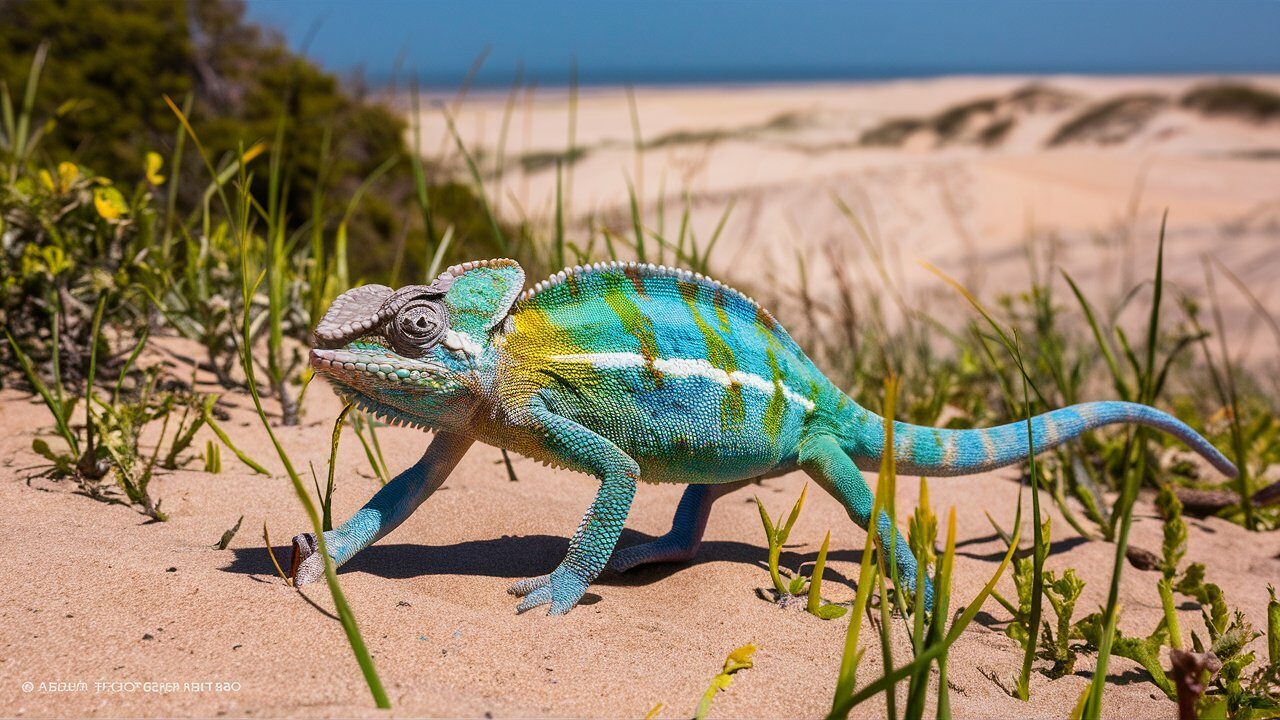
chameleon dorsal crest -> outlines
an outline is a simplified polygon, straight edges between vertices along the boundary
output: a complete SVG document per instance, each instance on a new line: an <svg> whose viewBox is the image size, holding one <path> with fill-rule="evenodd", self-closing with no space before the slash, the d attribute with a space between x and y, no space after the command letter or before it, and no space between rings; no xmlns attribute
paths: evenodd
<svg viewBox="0 0 1280 720"><path fill-rule="evenodd" d="M450 326L455 331L468 334L480 341L490 330L504 319L522 290L525 282L525 275L521 265L507 258L465 263L448 268L435 282L439 283L448 277L449 287L442 300L448 309Z"/></svg>

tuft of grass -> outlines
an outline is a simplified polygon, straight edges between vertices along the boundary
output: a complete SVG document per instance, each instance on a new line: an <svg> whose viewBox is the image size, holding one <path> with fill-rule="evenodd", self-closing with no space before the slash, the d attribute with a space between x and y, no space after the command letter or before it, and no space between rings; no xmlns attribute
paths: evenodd
<svg viewBox="0 0 1280 720"><path fill-rule="evenodd" d="M1027 568L1030 574L1030 581L1026 591L1025 623L1022 627L1024 635L1019 639L1024 647L1023 660L1015 687L1015 696L1024 701L1029 700L1029 682L1037 645L1037 634L1042 614L1042 598L1044 583L1043 565L1048 552L1048 528L1041 515L1039 477L1034 449L1035 445L1032 428L1033 409L1030 391L1032 384L1023 356L1016 329L1012 330L1012 338L981 304L974 295L957 282L931 266L927 267L958 290L982 316L999 338L1020 372L1028 452L1028 459L1032 501L1033 550L1031 567ZM1044 403L1044 395L1037 388L1036 395Z"/></svg>
<svg viewBox="0 0 1280 720"><path fill-rule="evenodd" d="M801 592L807 579L798 572L792 573L792 580L788 583L783 583L779 566L782 547L786 542L802 509L807 489L807 482L800 495L794 504L786 520L780 525L774 523L759 498L755 497L769 547L768 564L769 573L778 597L778 602L782 603ZM783 520L780 515L778 521Z"/></svg>
<svg viewBox="0 0 1280 720"><path fill-rule="evenodd" d="M203 457L204 463L204 472L212 474L219 474L222 470L221 459L219 446L212 441L208 439Z"/></svg>
<svg viewBox="0 0 1280 720"><path fill-rule="evenodd" d="M834 604L823 604L821 596L821 587L826 561L830 538L830 530L825 537L816 559L813 574L810 580L806 611L824 620L840 618L848 611L846 607Z"/></svg>
<svg viewBox="0 0 1280 720"><path fill-rule="evenodd" d="M879 572L878 563L872 560L874 550L884 554L887 549L880 546L879 533L869 531L860 568L858 587L841 661L832 708L827 718L846 718L854 707L881 693L891 693L898 682L909 678L908 698L914 698L908 705L906 718L920 718L923 713L921 682L927 682L929 668L936 662L939 667L938 706L939 717L950 717L945 668L948 650L980 610L1012 558L1020 530L1016 530L1011 546L993 576L968 606L947 626L950 609L950 590L955 550L955 508L949 514L946 548L935 572L935 606L918 653L906 664L896 667L886 663L884 675L857 690L856 669L865 648L858 647L862 616ZM893 453L885 453L878 479L871 517L879 517L881 502L890 488L895 471ZM897 380L891 379L886 383L885 402L885 447L892 447L893 414ZM881 605L890 603L881 583ZM882 625L882 643L887 641L887 632Z"/></svg>
<svg viewBox="0 0 1280 720"><path fill-rule="evenodd" d="M1147 454L1141 451L1146 434L1143 428L1136 430L1137 466L1135 471L1126 474L1120 497L1112 514L1117 519L1116 550L1107 601L1101 625L1102 633L1098 643L1099 654L1088 698L1084 706L1084 718L1100 718L1108 663L1116 633L1120 610L1119 587L1124 567L1130 527L1139 484L1145 473ZM1159 235L1153 290L1152 306L1149 318L1145 370L1140 376L1143 380L1138 396L1141 403L1150 404L1154 399L1156 378L1155 367L1155 349L1159 324L1161 299L1163 290L1163 260L1166 214Z"/></svg>
<svg viewBox="0 0 1280 720"><path fill-rule="evenodd" d="M1089 106L1062 124L1048 140L1047 145L1053 147L1082 142L1095 142L1101 144L1113 144L1125 141L1144 128L1155 115L1169 104L1169 99L1162 95L1147 93L1135 93L1112 98Z"/></svg>

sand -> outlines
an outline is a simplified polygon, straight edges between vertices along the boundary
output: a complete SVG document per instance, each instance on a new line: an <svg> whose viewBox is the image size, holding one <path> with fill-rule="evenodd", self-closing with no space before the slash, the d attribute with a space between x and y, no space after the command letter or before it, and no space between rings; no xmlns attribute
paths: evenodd
<svg viewBox="0 0 1280 720"><path fill-rule="evenodd" d="M697 560L601 579L567 618L515 613L510 583L554 568L596 487L592 479L515 458L518 482L509 481L497 449L476 445L440 491L397 531L339 573L398 716L641 717L660 702L662 718L688 717L729 651L748 642L759 646L754 664L714 701L713 717L813 717L829 709L846 624L779 608L758 595L769 586L765 544L753 496L758 495L775 515L789 507L806 480L799 472L738 491L717 502ZM895 150L794 150L796 141L819 147L887 116L932 112L953 103L1018 87L1025 78L902 82L873 85L637 90L644 135L759 123L791 109L830 119L783 139L744 139L646 152L643 191L652 208L663 167L673 196L684 172L700 236L706 237L730 195L741 198L726 230L717 266L733 281L756 287L768 262L785 263L794 249L818 258L825 242L859 253L827 191L874 209L879 235L898 249L908 282L922 295L941 291L914 270L917 257L961 274L968 253L990 289L1017 262L1028 219L1065 237L1058 259L1100 283L1118 283L1119 251L1080 240L1129 220L1146 234L1166 203L1175 209L1169 271L1177 281L1199 282L1201 252L1218 252L1265 295L1275 268L1275 209L1280 163L1230 154L1278 145L1276 130L1226 120L1209 124L1173 109L1161 120L1177 129L1114 146L1044 150L1031 126L1000 149L912 147ZM170 520L153 524L133 509L77 495L70 483L29 478L41 461L30 449L33 436L51 437L51 417L26 394L0 390L0 502L7 510L0 554L0 716L378 716L322 584L294 591L275 576L261 538L264 521L285 564L289 537L310 527L245 396L227 396L228 433L274 475L254 475L224 451L221 475L185 470L162 473L152 486ZM1075 674L1055 681L1034 673L1030 704L1005 693L1022 660L1019 646L1002 633L1008 614L990 601L951 651L952 708L957 717L1064 717L1088 681L1093 656L1082 657ZM929 480L930 498L939 515L954 506L958 522L955 603L968 602L994 572L1003 549L983 513L1011 526L1019 491L1016 469L970 477ZM1208 562L1208 575L1257 627L1265 624L1266 584L1280 579L1280 535L1248 533L1225 521L1191 519L1187 560ZM574 207L607 214L626 199L622 171L634 173L625 95L593 90L582 97L577 139L600 146L575 168ZM824 592L830 601L849 601L863 534L815 485L782 560L789 568L813 559L827 529L833 539ZM1078 537L1043 498L1054 523L1049 569L1075 568L1086 582L1078 617L1103 604L1115 546ZM1113 659L1105 704L1108 717L1171 718L1176 708L1126 659ZM299 466L323 469L337 400L320 384L307 393L303 426L277 429ZM378 488L358 443L348 430L338 460L335 516L340 522ZM510 154L563 146L565 99L548 94L536 97L526 148L521 114L513 120ZM1161 618L1155 574L1128 567L1122 584L1123 632L1145 636ZM621 542L632 543L667 530L679 487L642 486ZM1097 98L1148 87L1176 93L1195 79L1060 79L1051 83ZM416 430L388 428L380 434L393 473L415 461L429 438ZM549 176L507 176L505 213L544 206ZM496 133L502 99L476 95L458 113L463 133ZM1131 543L1158 551L1161 524L1146 496L1138 505ZM916 505L917 480L903 477L897 500L901 519ZM870 641L860 677L866 683L882 671L877 642ZM1138 212L1128 211L1135 176L1147 168ZM225 551L212 545L243 514L243 526ZM1198 609L1181 610L1183 629L1203 632ZM856 710L858 718L884 715L879 698ZM1148 242L1133 249L1138 273L1153 247ZM893 655L900 663L910 652L899 631ZM954 203L939 199L938 182L951 183Z"/></svg>

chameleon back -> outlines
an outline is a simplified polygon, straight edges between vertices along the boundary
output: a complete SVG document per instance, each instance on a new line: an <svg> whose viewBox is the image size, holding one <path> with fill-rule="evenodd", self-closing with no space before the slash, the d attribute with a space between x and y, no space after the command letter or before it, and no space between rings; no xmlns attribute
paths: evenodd
<svg viewBox="0 0 1280 720"><path fill-rule="evenodd" d="M842 398L767 311L731 287L690 272L642 264L609 263L563 271L522 296L513 308L506 333L501 339L503 394L538 394L550 409L608 438L638 461L645 480L694 483L729 482L792 467L804 423L833 395Z"/></svg>

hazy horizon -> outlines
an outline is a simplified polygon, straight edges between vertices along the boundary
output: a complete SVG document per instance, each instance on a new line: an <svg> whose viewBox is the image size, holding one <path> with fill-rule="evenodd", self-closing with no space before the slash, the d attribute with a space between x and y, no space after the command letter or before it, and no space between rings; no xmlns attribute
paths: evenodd
<svg viewBox="0 0 1280 720"><path fill-rule="evenodd" d="M964 75L1049 74L1220 74L1280 72L1280 45L1273 40L1280 25L1280 3L1270 2L1032 2L993 0L962 4L930 2L805 6L758 2L648 3L593 4L574 0L553 0L535 5L488 1L463 5L379 0L357 4L331 0L248 0L248 18L282 31L292 49L302 50L329 70L344 74L360 73L372 85L384 84L397 74L435 85L457 85L478 56L489 53L474 82L478 86L509 86L522 63L525 81L554 86L567 84L575 64L582 85L808 82Z"/></svg>

